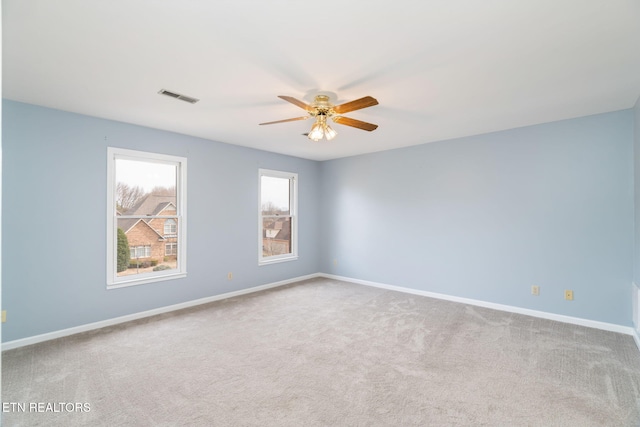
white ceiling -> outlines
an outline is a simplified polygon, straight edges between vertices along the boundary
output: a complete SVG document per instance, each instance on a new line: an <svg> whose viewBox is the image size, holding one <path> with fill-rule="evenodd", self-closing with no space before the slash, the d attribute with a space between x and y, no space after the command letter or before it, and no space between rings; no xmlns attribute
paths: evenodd
<svg viewBox="0 0 640 427"><path fill-rule="evenodd" d="M3 0L3 96L8 99L197 136L212 140L318 160L324 160L628 108L640 97L640 0L456 0L386 1L216 0ZM380 125L373 133L335 124L338 135L334 140L315 143L300 135L310 129L311 120L261 126L257 123L304 116L306 112L276 97L286 94L310 103L317 92L328 93L337 104L369 95L378 99L380 105L346 114L350 117ZM201 99L194 105L156 94L162 88Z"/></svg>

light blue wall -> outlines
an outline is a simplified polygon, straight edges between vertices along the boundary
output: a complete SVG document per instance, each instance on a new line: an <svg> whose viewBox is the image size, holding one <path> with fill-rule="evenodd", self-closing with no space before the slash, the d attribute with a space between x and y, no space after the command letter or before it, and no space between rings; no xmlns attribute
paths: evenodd
<svg viewBox="0 0 640 427"><path fill-rule="evenodd" d="M324 162L321 166L322 245L321 271L348 277L629 326L631 322L630 288L633 268L633 111L617 112ZM563 289L574 289L575 301L563 300ZM536 298L529 293L532 285L540 286L541 294Z"/></svg>
<svg viewBox="0 0 640 427"><path fill-rule="evenodd" d="M10 320L3 325L2 340L9 341L232 291L319 272L318 220L319 163L311 161L214 142L162 131L8 101L3 101L2 302ZM106 291L106 186L107 145L188 157L188 278ZM299 173L299 261L258 267L257 187L259 167ZM227 281L227 272L234 272L233 281Z"/></svg>
<svg viewBox="0 0 640 427"><path fill-rule="evenodd" d="M10 320L3 325L3 342L322 271L344 276L630 326L629 286L640 262L634 260L634 167L633 146L640 147L640 106L635 109L320 163L201 139L9 101L3 101L3 184L2 299ZM189 194L188 278L109 291L105 290L106 146L112 146L184 156L189 159ZM293 171L300 175L300 259L296 262L257 266L257 170L263 168ZM562 300L563 289L575 290L574 302ZM532 298L529 286L540 285L542 295ZM640 170L640 150L636 149L636 170ZM235 273L233 282L225 279L228 271ZM636 205L640 203L636 176Z"/></svg>

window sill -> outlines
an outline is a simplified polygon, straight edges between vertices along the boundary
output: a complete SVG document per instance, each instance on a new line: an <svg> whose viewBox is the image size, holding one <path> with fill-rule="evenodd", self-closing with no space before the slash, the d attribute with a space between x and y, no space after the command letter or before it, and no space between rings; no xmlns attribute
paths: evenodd
<svg viewBox="0 0 640 427"><path fill-rule="evenodd" d="M188 277L186 272L179 272L181 273L168 274L160 276L155 276L129 280L113 282L108 282L107 285L108 290L121 288L164 281L171 280Z"/></svg>
<svg viewBox="0 0 640 427"><path fill-rule="evenodd" d="M259 266L267 265L297 260L299 256L295 255L291 256L273 259L263 259L259 261Z"/></svg>

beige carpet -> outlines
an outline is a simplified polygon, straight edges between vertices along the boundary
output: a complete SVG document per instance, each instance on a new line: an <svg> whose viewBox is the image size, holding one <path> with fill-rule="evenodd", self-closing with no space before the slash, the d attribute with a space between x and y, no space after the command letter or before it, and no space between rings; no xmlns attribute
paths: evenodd
<svg viewBox="0 0 640 427"><path fill-rule="evenodd" d="M325 279L317 279L9 351L3 352L2 402L27 403L26 412L3 412L3 426L594 426L640 426L640 354L630 336ZM89 412L29 412L32 403L88 403Z"/></svg>

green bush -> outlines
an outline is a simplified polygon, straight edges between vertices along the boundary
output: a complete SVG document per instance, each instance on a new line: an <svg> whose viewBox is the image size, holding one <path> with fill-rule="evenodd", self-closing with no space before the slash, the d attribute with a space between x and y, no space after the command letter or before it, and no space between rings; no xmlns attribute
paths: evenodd
<svg viewBox="0 0 640 427"><path fill-rule="evenodd" d="M128 267L130 262L130 251L127 236L121 228L118 228L117 233L117 272L125 271Z"/></svg>
<svg viewBox="0 0 640 427"><path fill-rule="evenodd" d="M154 268L153 267L153 271L161 271L171 269L171 267L167 265L160 265Z"/></svg>
<svg viewBox="0 0 640 427"><path fill-rule="evenodd" d="M153 259L151 260L150 261L150 266L154 267L158 265L158 260L154 259Z"/></svg>

